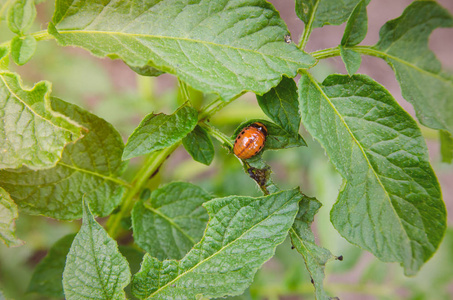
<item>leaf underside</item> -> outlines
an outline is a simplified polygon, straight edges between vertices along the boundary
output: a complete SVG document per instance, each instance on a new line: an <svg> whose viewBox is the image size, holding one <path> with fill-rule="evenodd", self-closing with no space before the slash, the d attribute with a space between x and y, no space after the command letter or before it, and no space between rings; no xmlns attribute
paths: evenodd
<svg viewBox="0 0 453 300"><path fill-rule="evenodd" d="M383 261L396 261L402 264L407 274L414 274L432 255L442 239L446 226L446 213L438 182L430 165L425 142L415 121L403 110L383 87L365 75L356 75L352 77L337 75L331 75L320 85L309 76L305 75L300 82L299 93L301 104L302 119L307 129L324 147L331 160L344 179L344 184L340 192L338 199L331 212L332 223L343 236L351 242L371 252Z"/></svg>
<svg viewBox="0 0 453 300"><path fill-rule="evenodd" d="M403 13L399 18L387 22L380 30L380 40L374 48L391 66L395 72L396 76L401 88L403 97L414 106L419 121L427 127L446 130L453 134L453 119L450 114L453 110L453 76L443 73L440 63L428 46L429 36L434 29L442 27L444 28L453 27L453 18L449 12L434 1L414 1Z"/></svg>
<svg viewBox="0 0 453 300"><path fill-rule="evenodd" d="M35 170L54 166L61 156L64 146L77 140L82 136L81 127L75 123L51 110L50 105L50 83L46 82L37 83L31 90L24 89L19 78L16 74L0 70L0 169L11 168L18 168L24 165Z"/></svg>
<svg viewBox="0 0 453 300"><path fill-rule="evenodd" d="M82 215L81 200L83 196L90 204L94 212L100 216L106 216L118 205L125 188L117 178L124 170L125 165L121 160L124 145L121 136L112 126L104 120L74 105L65 102L56 98L52 98L52 108L56 111L67 116L81 124L88 129L88 133L74 144L66 146L61 159L54 168L35 171L24 167L16 170L12 169L0 170L0 186L8 191L21 210L30 214L37 214L64 220L79 219Z"/></svg>
<svg viewBox="0 0 453 300"><path fill-rule="evenodd" d="M18 217L18 210L16 205L9 195L5 190L0 187L0 240L5 243L8 247L15 246L19 246L23 244L22 240L17 239L15 235L15 221Z"/></svg>
<svg viewBox="0 0 453 300"><path fill-rule="evenodd" d="M295 45L285 43L285 36L289 34L286 26L273 6L265 1L255 0L235 1L231 0L213 1L202 0L194 1L173 0L155 1L113 1L104 6L88 1L76 4L69 0L58 0L52 23L49 27L49 31L61 45L82 47L101 57L120 58L132 67L141 67L149 65L162 71L174 74L194 88L205 93L216 93L224 100L228 100L248 90L261 95L279 83L283 74L294 78L298 69L311 67L316 62L311 56L298 49Z"/></svg>

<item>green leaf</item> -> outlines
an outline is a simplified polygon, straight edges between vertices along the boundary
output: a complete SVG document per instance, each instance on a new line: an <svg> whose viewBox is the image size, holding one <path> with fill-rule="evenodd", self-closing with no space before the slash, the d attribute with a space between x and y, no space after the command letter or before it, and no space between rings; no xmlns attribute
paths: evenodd
<svg viewBox="0 0 453 300"><path fill-rule="evenodd" d="M306 75L300 80L299 93L301 104L302 119L309 133L320 142L344 180L338 199L331 212L331 220L338 231L349 241L371 252L384 262L401 262L406 274L415 274L436 250L444 234L446 226L446 213L437 179L429 163L429 158L425 142L416 123L397 103L385 88L365 75L355 75L351 77L340 75L331 75L320 85L313 80L311 76Z"/></svg>
<svg viewBox="0 0 453 300"><path fill-rule="evenodd" d="M296 14L306 25L311 22L312 24L312 28L322 27L325 25L340 25L346 21L354 9L361 0L344 0L340 1L336 0L296 0ZM365 0L367 5L371 0Z"/></svg>
<svg viewBox="0 0 453 300"><path fill-rule="evenodd" d="M179 182L175 182L164 186L152 192L150 201L145 202L141 201L136 203L132 212L132 220L135 243L152 256L160 260L167 259L181 259L202 238L208 219L208 215L205 209L201 205L209 200L214 198L200 188L189 183Z"/></svg>
<svg viewBox="0 0 453 300"><path fill-rule="evenodd" d="M9 54L10 50L9 48L4 46L0 46L0 70L7 70L9 65Z"/></svg>
<svg viewBox="0 0 453 300"><path fill-rule="evenodd" d="M442 162L448 163L452 163L453 157L453 138L451 134L446 131L440 130L439 133L440 140L440 144L441 150L440 148L442 158Z"/></svg>
<svg viewBox="0 0 453 300"><path fill-rule="evenodd" d="M121 253L127 260L130 268L131 273L134 274L138 272L140 268L140 265L143 259L144 253L131 246L125 246L119 245L118 249ZM136 299L133 295L131 291L131 285L129 284L125 289L127 299Z"/></svg>
<svg viewBox="0 0 453 300"><path fill-rule="evenodd" d="M32 24L36 16L36 10L34 0L16 0L9 9L8 14L8 25L11 31L17 34L23 34Z"/></svg>
<svg viewBox="0 0 453 300"><path fill-rule="evenodd" d="M360 43L365 37L367 33L368 25L367 11L366 8L367 4L365 0L361 0L354 9L349 17L341 43L342 46L354 46Z"/></svg>
<svg viewBox="0 0 453 300"><path fill-rule="evenodd" d="M324 299L326 300L330 299L323 287L324 273L325 264L330 260L335 258L330 251L317 245L315 242L315 238L311 229L311 225L317 212L322 205L318 200L305 196L299 204L299 210L292 228L289 232L291 239L293 245L299 253L303 256L307 270L309 271L315 287L316 300Z"/></svg>
<svg viewBox="0 0 453 300"><path fill-rule="evenodd" d="M133 277L132 288L135 295L140 298L153 297L161 299L191 299L202 296L211 298L242 294L251 283L255 273L262 264L273 256L276 246L283 242L293 222L298 209L298 203L302 197L298 189L294 189L258 198L235 196L214 199L204 204L210 216L210 221L202 239L181 261L171 260L159 261L147 254L142 263L140 272Z"/></svg>
<svg viewBox="0 0 453 300"><path fill-rule="evenodd" d="M156 77L161 75L165 73L161 71L148 65L146 65L144 66L139 67L133 66L129 66L133 71L140 75L145 76Z"/></svg>
<svg viewBox="0 0 453 300"><path fill-rule="evenodd" d="M269 150L274 150L290 148L294 147L307 146L303 138L298 134L296 136L292 133L289 133L285 130L279 126L271 122L263 120L257 119L253 119L240 124L234 132L233 137L233 141L243 128L255 122L260 122L266 126L268 134L266 138L265 145L262 151Z"/></svg>
<svg viewBox="0 0 453 300"><path fill-rule="evenodd" d="M86 201L83 201L83 224L80 230L77 234L73 242L67 257L63 275L63 284L65 297L69 300L74 299L126 299L124 289L130 281L131 274L127 260L119 252L117 244L95 220L90 210Z"/></svg>
<svg viewBox="0 0 453 300"><path fill-rule="evenodd" d="M18 213L17 206L6 191L0 187L0 240L4 243L9 247L22 246L23 242L15 237L15 221L18 217Z"/></svg>
<svg viewBox="0 0 453 300"><path fill-rule="evenodd" d="M82 47L101 57L120 58L133 67L142 67L147 65L172 74L196 89L206 93L216 93L224 100L228 100L246 91L262 94L280 82L282 76L295 77L298 69L311 67L315 62L313 58L299 49L293 44L287 44L284 37L289 34L286 25L272 5L263 0L249 0L239 1L227 0L220 2L171 0L143 2L136 0L111 2L104 6L88 1L76 5L70 0L58 0L53 19L53 24L49 24L49 31L61 45Z"/></svg>
<svg viewBox="0 0 453 300"><path fill-rule="evenodd" d="M414 1L403 13L399 18L387 22L380 30L380 39L373 49L377 55L383 57L394 70L404 98L413 104L420 123L430 128L446 130L453 134L453 97L453 77L442 73L441 65L428 45L428 38L432 31L439 27L453 27L453 18L448 11L434 1Z"/></svg>
<svg viewBox="0 0 453 300"><path fill-rule="evenodd" d="M348 73L351 76L355 74L358 70L361 64L361 54L353 50L345 48L340 45L339 47L340 51L341 57L344 63Z"/></svg>
<svg viewBox="0 0 453 300"><path fill-rule="evenodd" d="M206 165L210 165L214 157L215 152L214 151L214 147L211 139L206 130L201 127L197 125L194 130L187 135L182 141L185 148L187 152L191 155L194 160Z"/></svg>
<svg viewBox="0 0 453 300"><path fill-rule="evenodd" d="M74 144L67 145L60 160L54 168L34 171L27 168L0 170L0 185L8 191L21 209L27 213L44 215L52 218L68 220L77 219L82 216L82 208L80 200L84 197L90 204L96 214L100 216L107 216L120 202L124 189L124 182L117 178L123 173L125 165L121 160L124 145L120 135L112 126L104 120L99 118L76 106L52 97L52 108L58 112L78 122L88 129L88 133L81 139Z"/></svg>
<svg viewBox="0 0 453 300"><path fill-rule="evenodd" d="M17 36L12 39L11 44L11 55L15 63L19 65L23 65L29 61L34 54L37 46L37 40L32 36Z"/></svg>
<svg viewBox="0 0 453 300"><path fill-rule="evenodd" d="M186 105L183 105L171 115L166 115L162 113L158 114L151 113L144 118L129 138L126 144L123 155L123 160L142 155L174 145L180 141L194 129L198 121L198 114L195 109Z"/></svg>
<svg viewBox="0 0 453 300"><path fill-rule="evenodd" d="M47 82L39 82L30 90L24 89L17 75L4 71L0 71L0 125L0 168L18 168L22 166L26 166L32 169L48 168L54 166L61 156L65 145L75 141L82 136L81 127L73 121L51 110L50 105L50 95L51 85Z"/></svg>
<svg viewBox="0 0 453 300"><path fill-rule="evenodd" d="M48 254L39 262L34 271L27 292L36 292L43 296L63 298L64 297L62 279L63 272L65 267L66 257L74 240L75 234L69 234L57 241L49 250Z"/></svg>
<svg viewBox="0 0 453 300"><path fill-rule="evenodd" d="M273 88L268 92L262 96L257 96L258 103L265 114L288 133L298 136L301 118L300 116L296 82L292 79L284 77L283 78L279 85Z"/></svg>

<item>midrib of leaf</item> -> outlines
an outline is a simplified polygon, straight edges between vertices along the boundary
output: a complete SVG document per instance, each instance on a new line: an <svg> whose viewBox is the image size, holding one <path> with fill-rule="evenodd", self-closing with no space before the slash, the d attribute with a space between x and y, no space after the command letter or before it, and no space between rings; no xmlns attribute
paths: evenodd
<svg viewBox="0 0 453 300"><path fill-rule="evenodd" d="M363 155L370 169L371 169L379 184L383 190L390 205L390 206L397 217L398 215L390 199L390 197L386 189L380 179L376 171L371 164L362 146L353 133L342 116L338 111L334 105L329 98L311 75L309 72L303 72L307 74L312 82L320 92L322 95L332 108L345 127L355 143L356 143ZM399 217L395 219L397 219L407 239L408 235Z"/></svg>
<svg viewBox="0 0 453 300"><path fill-rule="evenodd" d="M200 40L178 37L174 37L153 35L147 34L130 33L107 31L101 31L79 30L63 30L59 31L57 27L57 31L59 35L66 34L72 34L76 33L87 34L98 34L113 35L111 36L118 35L122 35L130 37L133 36L139 37L143 37L155 39L164 39L180 41L185 41L202 44L233 49L233 50L240 51L249 52L263 56L269 57L273 57L294 63L300 63L300 62L277 56L263 53L257 51L253 49L242 48L234 47L230 45L222 44Z"/></svg>
<svg viewBox="0 0 453 300"><path fill-rule="evenodd" d="M131 186L130 184L119 179L108 176L98 173L84 169L79 168L73 165L69 165L64 163L60 161L57 164L70 169L80 172L85 173L102 178L106 180L108 180L123 186L130 188Z"/></svg>
<svg viewBox="0 0 453 300"><path fill-rule="evenodd" d="M167 216L163 214L159 211L155 209L146 203L144 203L144 205L147 209L160 216L168 222L185 236L194 244L196 244L196 241L191 237L181 228L180 228L178 224L174 223L172 219L171 219Z"/></svg>
<svg viewBox="0 0 453 300"><path fill-rule="evenodd" d="M3 74L0 74L0 79L1 77L2 81L7 88L11 95L18 99L23 105L27 107L29 111L30 111L37 117L43 120L51 125L51 126L59 128L65 131L71 132L71 131L65 128L53 123L49 120L45 118L40 115L35 111L22 99L15 93L12 91L10 87L4 79Z"/></svg>
<svg viewBox="0 0 453 300"><path fill-rule="evenodd" d="M438 74L430 72L419 67L407 61L389 54L385 51L382 51L375 48L372 48L368 46L357 46L349 48L355 50L364 54L371 55L384 58L386 57L389 58L406 65L412 68L421 73L423 73L431 76L436 78L437 79L445 82L453 86L453 85L452 81L448 80L449 79L443 77Z"/></svg>
<svg viewBox="0 0 453 300"><path fill-rule="evenodd" d="M220 253L225 249L239 240L246 234L260 224L265 221L276 213L277 212L274 212L244 232L237 238L233 240L229 243L221 248L213 254L210 256L201 261L191 268L184 272L179 275L174 279L158 289L147 298L148 300L152 297L157 293L168 286L175 282L181 277L197 268L199 265L208 261L219 253ZM283 206L281 206L279 210L283 208L288 205L288 203L296 196L293 196L287 200ZM203 240L199 242L205 241L203 236ZM160 277L160 273L159 271L159 275Z"/></svg>
<svg viewBox="0 0 453 300"><path fill-rule="evenodd" d="M283 105L282 96L281 98L277 89L274 89L277 96L279 100L280 104L280 108L284 111L286 116L288 117L289 115L287 111L285 106ZM284 129L285 131L287 130L285 129ZM292 127L291 125L290 127Z"/></svg>
<svg viewBox="0 0 453 300"><path fill-rule="evenodd" d="M92 252L93 257L95 261L95 265L96 271L98 275L99 281L103 289L102 291L105 297L105 299L108 299L108 296L106 292L106 288L103 283L101 277L101 272L99 268L98 259L97 261L96 253L94 247L93 230L92 225L93 220L87 220L89 223L90 237L91 243L90 248ZM89 218L94 218L94 216L90 216Z"/></svg>

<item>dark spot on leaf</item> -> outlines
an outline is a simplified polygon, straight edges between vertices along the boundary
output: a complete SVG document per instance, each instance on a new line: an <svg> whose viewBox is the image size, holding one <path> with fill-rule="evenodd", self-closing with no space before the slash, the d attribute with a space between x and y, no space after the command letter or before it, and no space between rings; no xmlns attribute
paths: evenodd
<svg viewBox="0 0 453 300"><path fill-rule="evenodd" d="M340 261L343 261L343 256L341 255L336 258L336 259Z"/></svg>
<svg viewBox="0 0 453 300"><path fill-rule="evenodd" d="M314 281L312 277L311 278L311 282L314 286Z"/></svg>

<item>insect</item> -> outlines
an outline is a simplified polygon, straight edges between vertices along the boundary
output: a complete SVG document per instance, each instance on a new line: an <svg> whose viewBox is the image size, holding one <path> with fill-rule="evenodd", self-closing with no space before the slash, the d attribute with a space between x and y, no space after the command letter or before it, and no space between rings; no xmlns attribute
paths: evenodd
<svg viewBox="0 0 453 300"><path fill-rule="evenodd" d="M259 122L255 122L244 128L242 130L236 138L234 145L234 153L238 158L243 159L247 159L252 157L261 151L264 146L267 134L267 129L264 124Z"/></svg>

